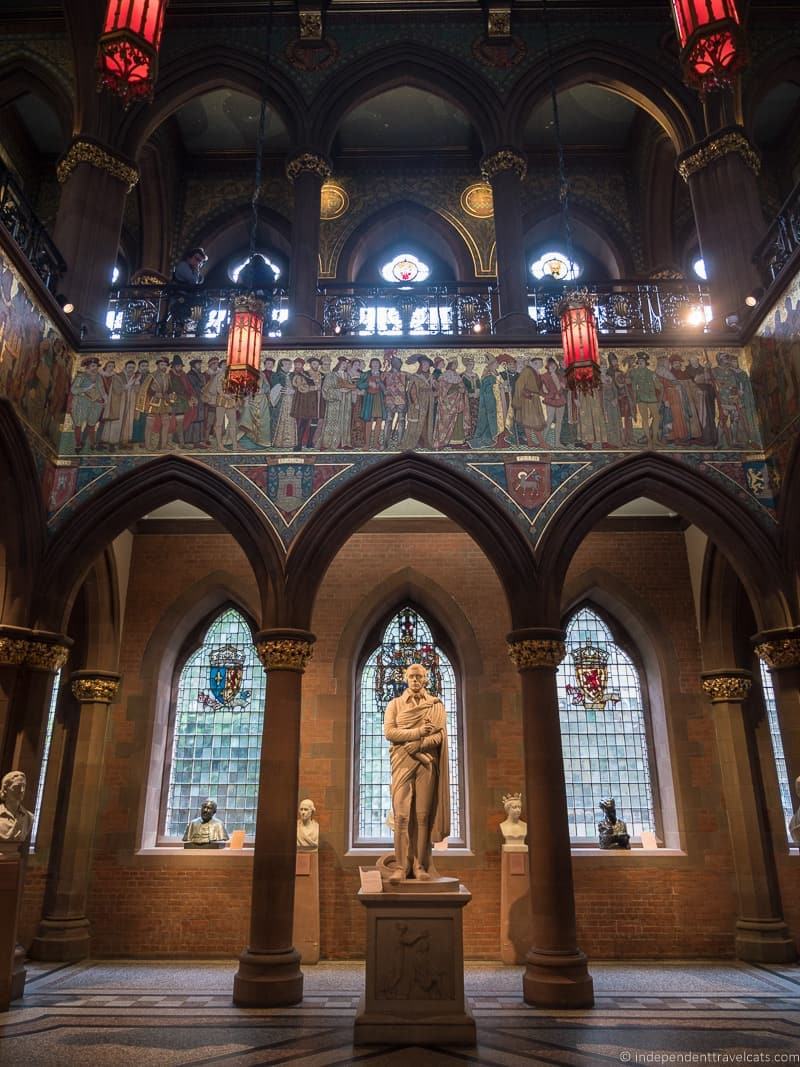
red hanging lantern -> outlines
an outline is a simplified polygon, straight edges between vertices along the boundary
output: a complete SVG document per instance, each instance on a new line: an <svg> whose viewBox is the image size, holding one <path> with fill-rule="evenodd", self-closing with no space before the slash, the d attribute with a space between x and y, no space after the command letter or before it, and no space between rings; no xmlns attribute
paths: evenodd
<svg viewBox="0 0 800 1067"><path fill-rule="evenodd" d="M574 292L566 295L557 305L557 311L560 316L564 364L567 382L572 391L591 392L600 385L600 372L597 328L591 300L586 292Z"/></svg>
<svg viewBox="0 0 800 1067"><path fill-rule="evenodd" d="M705 92L730 86L736 73L746 64L746 51L735 0L672 0L673 13L681 47L681 61L686 84Z"/></svg>
<svg viewBox="0 0 800 1067"><path fill-rule="evenodd" d="M234 297L234 309L228 336L226 382L224 391L237 396L252 395L258 390L260 378L261 349L265 308L264 301L251 294L244 294Z"/></svg>
<svg viewBox="0 0 800 1067"><path fill-rule="evenodd" d="M108 0L103 30L98 42L98 90L107 89L121 96L126 107L135 100L151 99L157 74L158 54L167 0Z"/></svg>

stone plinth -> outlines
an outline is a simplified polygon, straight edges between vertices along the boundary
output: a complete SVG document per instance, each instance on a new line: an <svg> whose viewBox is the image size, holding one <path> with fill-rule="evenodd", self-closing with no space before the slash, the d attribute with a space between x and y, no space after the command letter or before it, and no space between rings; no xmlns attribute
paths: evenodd
<svg viewBox="0 0 800 1067"><path fill-rule="evenodd" d="M300 955L302 964L314 964L319 962L320 955L319 867L317 850L298 851L296 860L294 910L293 943Z"/></svg>
<svg viewBox="0 0 800 1067"><path fill-rule="evenodd" d="M366 987L355 1022L354 1040L357 1044L434 1045L473 1045L476 1039L475 1021L468 1011L464 996L463 939L463 908L471 901L471 895L462 884L456 892L410 892L358 893L359 900L367 911Z"/></svg>
<svg viewBox="0 0 800 1067"><path fill-rule="evenodd" d="M532 943L528 845L512 843L502 845L501 862L501 905L500 928L500 955L504 964L525 964L526 954Z"/></svg>
<svg viewBox="0 0 800 1067"><path fill-rule="evenodd" d="M8 1010L10 1002L22 996L24 990L25 972L20 955L17 951L16 934L17 918L22 889L23 871L22 859L17 845L3 842L0 853L0 1013Z"/></svg>

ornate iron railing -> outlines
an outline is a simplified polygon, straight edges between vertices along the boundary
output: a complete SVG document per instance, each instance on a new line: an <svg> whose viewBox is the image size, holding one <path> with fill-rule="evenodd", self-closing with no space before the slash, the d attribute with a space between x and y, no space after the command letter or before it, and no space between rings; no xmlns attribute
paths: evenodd
<svg viewBox="0 0 800 1067"><path fill-rule="evenodd" d="M627 337L645 337L679 331L684 335L688 329L707 330L713 316L707 287L686 281L658 280L641 281L631 280L615 280L601 283L585 283L585 287L593 298L598 330L601 335ZM556 308L567 286L560 284L548 284L529 289L529 314L535 325L536 333L542 335L559 335L560 323Z"/></svg>
<svg viewBox="0 0 800 1067"><path fill-rule="evenodd" d="M106 319L106 325L113 339L139 339L150 338L211 340L226 339L228 331L234 297L243 290L235 287L213 289L202 286L191 288L175 285L138 285L113 290L110 296ZM281 323L288 317L285 292L277 289L271 303L270 323L267 333L271 336L281 336Z"/></svg>
<svg viewBox="0 0 800 1067"><path fill-rule="evenodd" d="M781 208L755 252L753 258L759 271L764 288L768 287L777 277L800 244L800 183L798 183Z"/></svg>
<svg viewBox="0 0 800 1067"><path fill-rule="evenodd" d="M371 286L332 283L320 288L321 318L324 334L328 336L372 337L478 336L492 333L496 317L495 288L484 284L412 285Z"/></svg>
<svg viewBox="0 0 800 1067"><path fill-rule="evenodd" d="M33 209L15 178L4 165L0 163L0 222L31 264L47 288L55 294L66 269L66 264L54 243Z"/></svg>

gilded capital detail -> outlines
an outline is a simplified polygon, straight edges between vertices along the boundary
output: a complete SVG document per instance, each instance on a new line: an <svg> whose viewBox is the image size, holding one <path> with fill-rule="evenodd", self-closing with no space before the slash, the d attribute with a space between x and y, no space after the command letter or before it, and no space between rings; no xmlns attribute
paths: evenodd
<svg viewBox="0 0 800 1067"><path fill-rule="evenodd" d="M800 635L778 638L756 643L755 650L760 659L771 669L787 668L800 666Z"/></svg>
<svg viewBox="0 0 800 1067"><path fill-rule="evenodd" d="M761 165L759 156L745 136L736 130L731 130L705 142L695 150L686 155L678 162L677 170L685 182L694 174L731 152L739 154L747 165L755 174L759 173Z"/></svg>
<svg viewBox="0 0 800 1067"><path fill-rule="evenodd" d="M309 152L298 155L286 164L286 176L291 181L295 181L301 173L308 172L316 173L324 182L331 178L332 172L330 165L322 156Z"/></svg>
<svg viewBox="0 0 800 1067"><path fill-rule="evenodd" d="M110 703L114 701L119 688L119 679L105 676L82 675L71 678L71 690L76 699L81 703Z"/></svg>
<svg viewBox="0 0 800 1067"><path fill-rule="evenodd" d="M104 172L122 182L127 184L129 193L139 181L138 170L92 141L74 140L57 166L56 171L58 182L64 184L78 165L84 163Z"/></svg>
<svg viewBox="0 0 800 1067"><path fill-rule="evenodd" d="M484 181L489 181L497 175L505 171L512 170L516 172L521 181L525 179L527 172L527 160L518 152L509 148L502 148L484 159L481 164L481 176Z"/></svg>
<svg viewBox="0 0 800 1067"><path fill-rule="evenodd" d="M27 655L29 642L27 640L7 637L4 636L0 638L0 665L5 666L18 666L24 663Z"/></svg>
<svg viewBox="0 0 800 1067"><path fill-rule="evenodd" d="M284 638L257 641L256 646L258 655L265 670L292 670L303 672L313 653L313 646L311 642L303 639Z"/></svg>
<svg viewBox="0 0 800 1067"><path fill-rule="evenodd" d="M67 660L69 650L67 646L30 639L24 665L34 669L54 672L63 667Z"/></svg>
<svg viewBox="0 0 800 1067"><path fill-rule="evenodd" d="M565 641L549 639L532 639L510 642L508 648L509 656L518 670L547 667L555 669L559 666L566 654Z"/></svg>
<svg viewBox="0 0 800 1067"><path fill-rule="evenodd" d="M747 698L752 685L752 679L748 671L739 672L724 672L703 676L701 682L703 690L713 703L730 702L741 702Z"/></svg>

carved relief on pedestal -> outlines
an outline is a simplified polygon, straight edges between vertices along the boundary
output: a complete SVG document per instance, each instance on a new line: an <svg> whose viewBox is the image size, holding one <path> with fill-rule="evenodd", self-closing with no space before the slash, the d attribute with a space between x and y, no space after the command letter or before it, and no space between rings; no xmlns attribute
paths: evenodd
<svg viewBox="0 0 800 1067"><path fill-rule="evenodd" d="M394 919L378 919L376 930L378 971L375 977L378 996L386 1000L411 1001L452 1000L455 986L452 951L451 922L432 918L416 919L410 917L404 920Z"/></svg>

